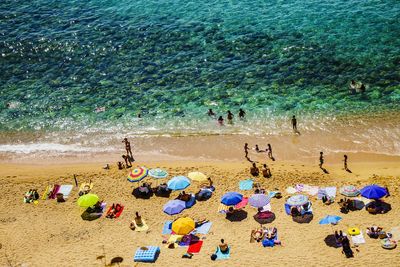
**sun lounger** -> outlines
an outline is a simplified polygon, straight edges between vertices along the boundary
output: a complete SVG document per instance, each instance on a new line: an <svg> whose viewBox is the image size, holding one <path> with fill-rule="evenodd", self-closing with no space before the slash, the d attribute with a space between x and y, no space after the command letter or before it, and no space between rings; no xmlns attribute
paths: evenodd
<svg viewBox="0 0 400 267"><path fill-rule="evenodd" d="M135 228L135 230L133 231L140 232L147 231L149 228L144 219L142 219L142 223L144 223L140 226L138 226L135 221L133 221Z"/></svg>
<svg viewBox="0 0 400 267"><path fill-rule="evenodd" d="M203 241L201 240L190 244L187 251L188 253L195 254L199 253L203 244Z"/></svg>
<svg viewBox="0 0 400 267"><path fill-rule="evenodd" d="M137 249L135 254L134 257L134 261L137 262L155 262L157 259L160 252L160 248L156 246L149 246L145 247L142 247Z"/></svg>
<svg viewBox="0 0 400 267"><path fill-rule="evenodd" d="M223 254L218 246L217 249L215 253L217 256L217 258L215 259L220 260L229 259L230 257L231 250L229 249L231 249L229 245L228 250L228 251L224 253Z"/></svg>

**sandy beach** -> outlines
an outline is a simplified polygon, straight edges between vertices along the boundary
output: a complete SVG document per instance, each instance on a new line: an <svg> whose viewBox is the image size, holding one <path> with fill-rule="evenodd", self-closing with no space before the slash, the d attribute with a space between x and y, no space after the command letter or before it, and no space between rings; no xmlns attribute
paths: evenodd
<svg viewBox="0 0 400 267"><path fill-rule="evenodd" d="M168 171L171 177L175 175L185 175L191 171L200 171L214 179L216 190L211 199L183 211L180 215L169 216L161 211L168 199L155 196L148 200L136 199L130 194L137 184L129 183L126 178L128 170L118 170L113 163L110 170L102 170L103 162L90 161L84 164L66 160L33 160L29 163L3 161L0 165L1 210L0 223L0 266L103 266L115 257L122 257L123 261L119 266L143 266L147 264L133 262L133 255L138 247L150 245L160 246L161 252L154 266L162 266L188 264L192 266L244 266L256 266L267 262L272 266L371 266L381 264L397 267L400 263L398 248L389 251L381 248L379 240L369 239L365 233L365 228L377 223L387 231L399 224L400 191L398 185L400 174L400 161L398 157L378 157L355 154L350 157L355 161L348 164L353 173L344 172L339 159L325 165L330 174L324 174L315 163L284 160L266 161L272 169L273 178L254 178L268 190L279 189L284 197L280 199L272 199L271 205L277 219L268 226L276 226L283 245L265 249L260 243L250 243L250 232L259 225L252 217L257 209L246 206L247 218L239 222L229 222L223 214L217 212L221 196L227 191L237 191L249 197L254 191L239 191L239 181L250 177L249 171L250 163L244 160L216 158L212 160L195 159L193 154L186 160L171 158L161 161L148 160L135 162L133 166L159 167ZM341 214L337 203L327 206L312 196L314 219L308 224L297 224L284 211L285 200L289 195L284 189L299 183L320 186L340 186L350 184L360 187L373 183L388 187L392 195L384 200L392 205L392 210L385 214L371 215L364 210ZM23 195L28 189L37 188L41 194L48 183L74 184L73 177L76 173L79 183L90 180L95 184L92 191L108 204L120 202L126 206L122 215L114 220L102 217L94 221L83 221L80 216L83 210L76 205L79 189L75 187L66 203L58 203L54 200L40 200L38 204L23 204ZM167 249L163 243L162 227L165 221L187 215L195 219L208 218L212 223L211 231L204 236L202 250L191 259L181 259L187 248ZM346 259L340 249L326 246L324 238L337 230L344 230L355 226L363 230L367 242L354 249L354 258ZM222 237L232 247L230 260L213 261L209 259ZM149 226L148 232L134 232L128 226L138 210ZM318 224L319 220L328 214L342 216L343 220L336 226ZM265 154L251 151L250 157L260 163L265 162ZM192 193L198 192L199 184L195 182L185 191ZM179 192L174 192L170 198L175 198Z"/></svg>

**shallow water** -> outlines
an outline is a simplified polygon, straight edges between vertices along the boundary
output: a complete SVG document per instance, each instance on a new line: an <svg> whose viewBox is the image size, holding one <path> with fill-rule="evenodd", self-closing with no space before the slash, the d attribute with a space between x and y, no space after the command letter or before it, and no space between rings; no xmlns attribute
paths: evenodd
<svg viewBox="0 0 400 267"><path fill-rule="evenodd" d="M125 135L155 135L168 136L220 134L256 134L278 135L286 131L287 118L293 114L298 115L307 129L329 131L328 124L340 116L400 112L400 2L395 0L379 1L344 0L328 1L295 0L291 1L104 1L18 1L2 0L0 4L0 143L4 145L29 142L89 145L83 141L90 135L98 145ZM224 128L218 127L203 114L211 107L219 115L225 115L228 108L237 115L238 108L245 108L248 121ZM350 95L347 86L351 78L367 84L367 93ZM398 129L395 122L387 130L387 137L399 141ZM379 126L375 132L363 131L365 140L380 137ZM143 120L135 119L138 113L142 114ZM365 122L362 118L353 123Z"/></svg>

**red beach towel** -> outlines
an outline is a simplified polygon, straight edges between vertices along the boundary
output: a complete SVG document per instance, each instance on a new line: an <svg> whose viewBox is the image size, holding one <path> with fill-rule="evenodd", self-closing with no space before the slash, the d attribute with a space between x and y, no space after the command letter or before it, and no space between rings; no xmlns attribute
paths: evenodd
<svg viewBox="0 0 400 267"><path fill-rule="evenodd" d="M189 253L196 254L194 253L199 253L201 249L203 242L201 239L200 241L198 241L189 245L187 252Z"/></svg>
<svg viewBox="0 0 400 267"><path fill-rule="evenodd" d="M243 197L242 201L236 205L235 206L236 209L240 209L245 207L247 205L248 201L248 197Z"/></svg>

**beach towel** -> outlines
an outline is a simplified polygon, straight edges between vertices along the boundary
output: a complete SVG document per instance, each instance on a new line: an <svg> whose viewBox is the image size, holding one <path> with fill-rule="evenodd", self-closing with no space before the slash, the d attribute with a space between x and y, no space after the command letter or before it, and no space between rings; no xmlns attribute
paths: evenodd
<svg viewBox="0 0 400 267"><path fill-rule="evenodd" d="M251 179L246 179L248 180L243 180L239 182L239 189L242 190L252 190L253 186L253 180Z"/></svg>
<svg viewBox="0 0 400 267"><path fill-rule="evenodd" d="M168 240L168 243L176 243L181 241L183 237L183 235L179 235L171 234L171 235Z"/></svg>
<svg viewBox="0 0 400 267"><path fill-rule="evenodd" d="M228 259L230 258L230 254L231 250L230 251L230 247L229 245L228 250L226 253L223 253L221 252L219 247L217 247L217 249L215 253L217 256L217 260L221 260Z"/></svg>
<svg viewBox="0 0 400 267"><path fill-rule="evenodd" d="M156 246L148 246L146 247L142 247L137 249L135 254L134 257L134 261L137 262L155 262L160 252L160 248Z"/></svg>
<svg viewBox="0 0 400 267"><path fill-rule="evenodd" d="M310 195L317 195L319 188L318 186L312 186L305 184L297 184L295 187L296 191L298 192L302 192L306 193Z"/></svg>
<svg viewBox="0 0 400 267"><path fill-rule="evenodd" d="M317 199L322 199L323 195L328 196L332 199L334 199L336 196L337 188L335 187L327 187L323 188L320 188L318 191Z"/></svg>
<svg viewBox="0 0 400 267"><path fill-rule="evenodd" d="M241 202L234 206L236 208L234 209L239 209L243 208L247 205L248 201L248 197L243 197Z"/></svg>
<svg viewBox="0 0 400 267"><path fill-rule="evenodd" d="M45 190L41 198L42 200L46 200L48 198L49 194L49 193L52 189L53 186L49 185L47 185Z"/></svg>
<svg viewBox="0 0 400 267"><path fill-rule="evenodd" d="M191 199L189 201L185 202L185 205L186 209L190 208L196 203L196 199L194 194L191 194Z"/></svg>
<svg viewBox="0 0 400 267"><path fill-rule="evenodd" d="M79 195L86 194L84 193L89 193L93 188L94 185L91 181L90 183L85 182L80 185L79 191Z"/></svg>
<svg viewBox="0 0 400 267"><path fill-rule="evenodd" d="M279 191L270 191L269 193L268 191L268 195L270 198L274 198L277 194L281 194L280 193Z"/></svg>
<svg viewBox="0 0 400 267"><path fill-rule="evenodd" d="M229 208L229 207L221 203L218 208L218 212L223 214L227 213L227 212Z"/></svg>
<svg viewBox="0 0 400 267"><path fill-rule="evenodd" d="M172 221L166 221L163 226L162 234L164 235L167 234L171 234L172 232Z"/></svg>
<svg viewBox="0 0 400 267"><path fill-rule="evenodd" d="M142 219L142 223L144 223L140 226L138 226L134 220L133 222L135 226L135 230L133 231L140 232L147 231L149 228L144 219Z"/></svg>
<svg viewBox="0 0 400 267"><path fill-rule="evenodd" d="M114 219L118 218L120 216L124 209L124 206L123 205L119 205L121 206L121 209L117 212L113 218ZM110 213L113 207L112 206L114 205L111 205L108 210L106 214L106 216Z"/></svg>
<svg viewBox="0 0 400 267"><path fill-rule="evenodd" d="M287 189L286 187L286 192L290 194L294 194L298 191L293 187L288 187Z"/></svg>
<svg viewBox="0 0 400 267"><path fill-rule="evenodd" d="M390 230L391 235L392 233L392 238L390 238L396 241L400 241L400 227L398 226L394 227Z"/></svg>
<svg viewBox="0 0 400 267"><path fill-rule="evenodd" d="M61 193L63 194L63 198L66 199L67 199L71 192L73 188L73 185L61 185L57 193L57 194Z"/></svg>
<svg viewBox="0 0 400 267"><path fill-rule="evenodd" d="M187 251L189 253L195 254L199 253L203 244L203 241L201 240L190 244Z"/></svg>
<svg viewBox="0 0 400 267"><path fill-rule="evenodd" d="M209 231L211 227L212 223L213 222L208 222L198 227L193 230L193 234L207 234Z"/></svg>
<svg viewBox="0 0 400 267"><path fill-rule="evenodd" d="M264 205L260 211L261 212L272 211L271 205L269 202L265 207Z"/></svg>
<svg viewBox="0 0 400 267"><path fill-rule="evenodd" d="M357 235L351 236L353 244L358 245L358 244L362 244L366 243L365 238L364 238L362 230L361 230L359 235Z"/></svg>
<svg viewBox="0 0 400 267"><path fill-rule="evenodd" d="M290 205L285 203L284 205L285 211L287 215L291 215L291 206Z"/></svg>
<svg viewBox="0 0 400 267"><path fill-rule="evenodd" d="M56 198L56 194L58 193L60 186L61 185L54 185L50 193L49 191L49 195L50 194L48 198L50 199L54 199Z"/></svg>

